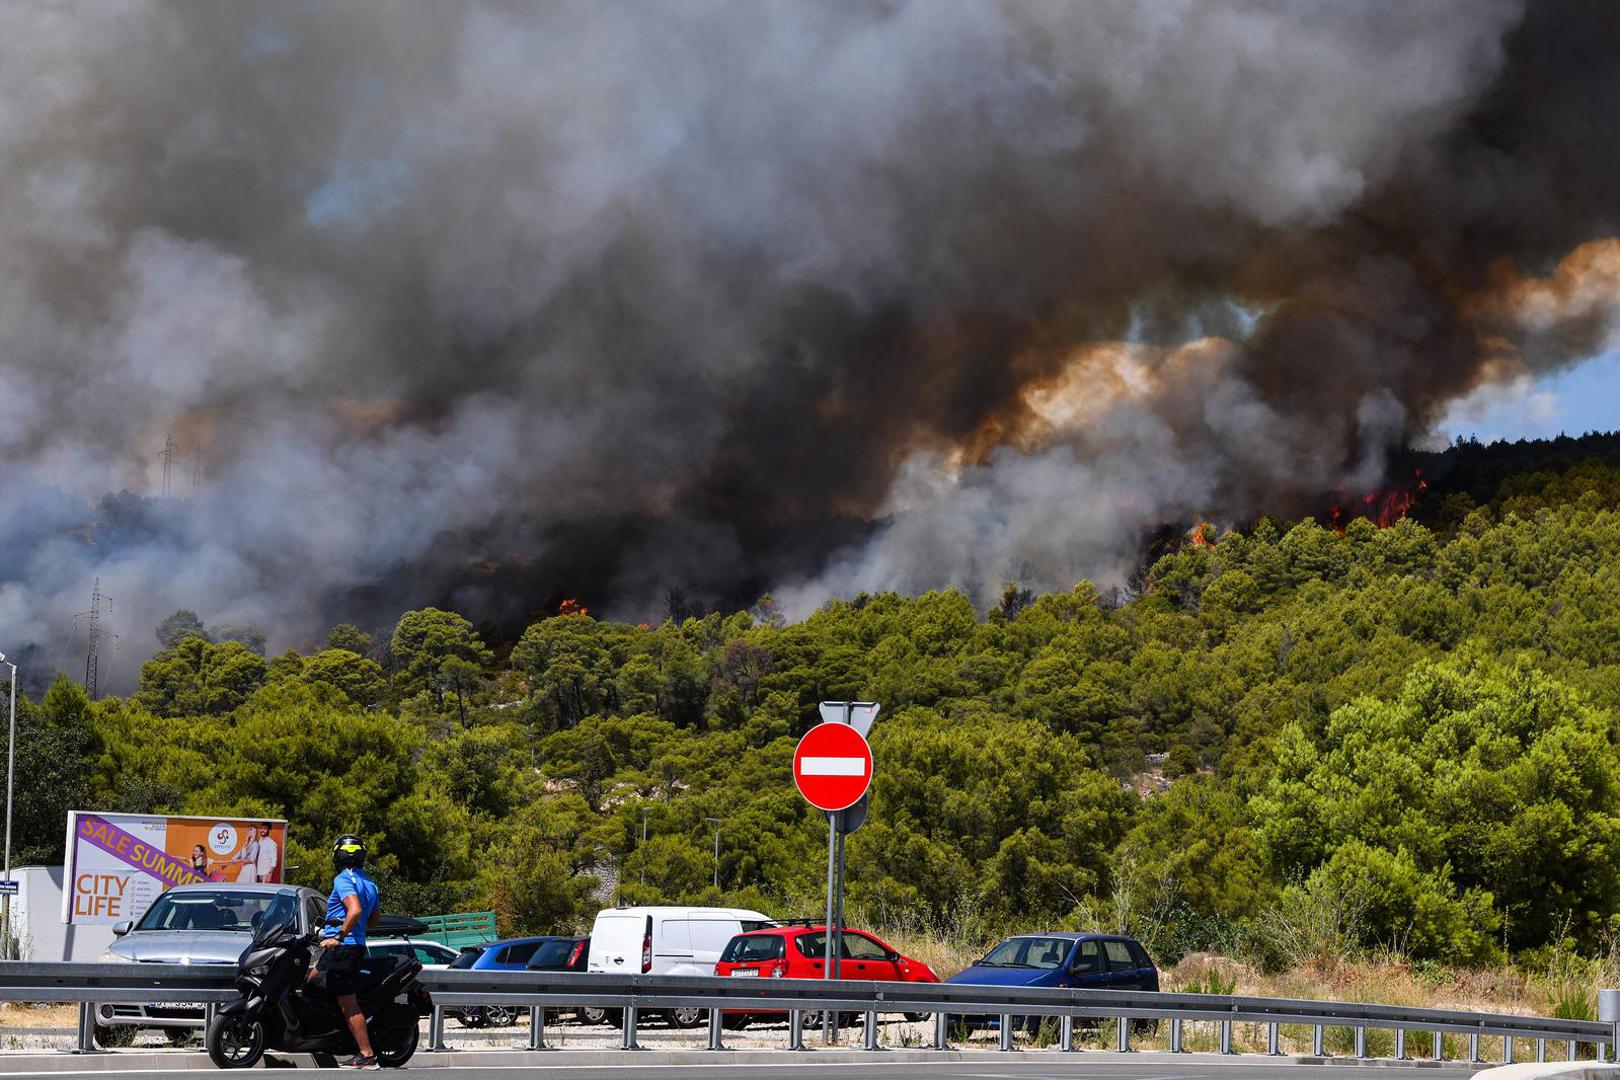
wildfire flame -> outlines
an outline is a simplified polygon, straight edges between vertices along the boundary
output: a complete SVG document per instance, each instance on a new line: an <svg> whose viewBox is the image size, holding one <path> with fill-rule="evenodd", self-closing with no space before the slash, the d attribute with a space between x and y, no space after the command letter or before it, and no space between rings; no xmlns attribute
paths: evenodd
<svg viewBox="0 0 1620 1080"><path fill-rule="evenodd" d="M1420 469L1415 469L1412 484L1398 488L1367 493L1346 508L1335 505L1328 510L1326 524L1340 534L1344 533L1348 518L1365 518L1380 528L1389 528L1405 517L1420 495L1429 486Z"/></svg>
<svg viewBox="0 0 1620 1080"><path fill-rule="evenodd" d="M589 615L589 608L580 601L574 598L565 598L560 602L557 612L558 616L583 615Z"/></svg>
<svg viewBox="0 0 1620 1080"><path fill-rule="evenodd" d="M1209 522L1200 521L1187 534L1188 541L1196 547L1211 549L1215 546L1215 527Z"/></svg>

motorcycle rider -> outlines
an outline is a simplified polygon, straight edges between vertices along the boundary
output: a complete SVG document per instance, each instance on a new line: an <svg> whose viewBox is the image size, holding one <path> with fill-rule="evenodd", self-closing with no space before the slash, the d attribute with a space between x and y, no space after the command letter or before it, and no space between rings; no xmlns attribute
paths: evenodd
<svg viewBox="0 0 1620 1080"><path fill-rule="evenodd" d="M366 928L374 924L380 912L378 887L364 872L366 853L364 842L356 835L346 834L336 838L333 849L334 884L328 900L326 925L320 945L325 952L319 966L325 973L327 988L333 995L357 1045L358 1055L345 1065L352 1068L375 1069L380 1068L371 1043L365 1019L357 1000L362 965L366 959Z"/></svg>

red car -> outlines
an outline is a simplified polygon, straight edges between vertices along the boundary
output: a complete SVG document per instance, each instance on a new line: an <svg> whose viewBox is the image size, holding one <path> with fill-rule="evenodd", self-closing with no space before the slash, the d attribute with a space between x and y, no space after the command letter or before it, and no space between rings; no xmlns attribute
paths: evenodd
<svg viewBox="0 0 1620 1080"><path fill-rule="evenodd" d="M714 970L717 976L821 979L825 977L826 935L824 925L772 927L736 935L729 942ZM870 933L846 928L842 933L843 946L837 972L841 979L886 981L940 982L939 977L926 963L904 956ZM735 1013L728 1010L727 1023L739 1028L751 1017L782 1016L782 1012ZM821 1025L820 1013L803 1012L802 1025L808 1028ZM908 1019L924 1019L928 1014L907 1014Z"/></svg>

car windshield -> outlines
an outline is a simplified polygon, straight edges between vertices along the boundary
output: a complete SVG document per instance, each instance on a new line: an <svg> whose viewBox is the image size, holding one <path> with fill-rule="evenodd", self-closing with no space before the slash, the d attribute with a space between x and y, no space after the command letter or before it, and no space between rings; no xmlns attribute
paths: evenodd
<svg viewBox="0 0 1620 1080"><path fill-rule="evenodd" d="M980 966L1052 969L1061 966L1072 944L1068 939L1048 937L1016 937L1007 940L996 947L980 962Z"/></svg>
<svg viewBox="0 0 1620 1080"><path fill-rule="evenodd" d="M472 968L484 951L479 948L470 948L465 950L452 961L448 966L457 969L465 969Z"/></svg>
<svg viewBox="0 0 1620 1080"><path fill-rule="evenodd" d="M249 933L256 929L255 915L261 923L270 918L283 922L296 917L296 897L289 893L252 892L222 889L164 893L157 898L134 929L138 931L161 930L204 930Z"/></svg>

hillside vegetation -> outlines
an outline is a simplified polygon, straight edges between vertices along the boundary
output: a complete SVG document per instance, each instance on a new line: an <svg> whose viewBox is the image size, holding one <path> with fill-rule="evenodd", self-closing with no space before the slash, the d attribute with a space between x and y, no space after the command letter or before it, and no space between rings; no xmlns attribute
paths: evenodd
<svg viewBox="0 0 1620 1080"><path fill-rule="evenodd" d="M1119 926L1140 934L1164 965L1205 950L1241 957L1256 972L1372 952L1412 962L1491 966L1514 956L1540 970L1610 951L1620 897L1620 797L1616 732L1620 670L1620 470L1595 451L1502 476L1490 497L1431 489L1416 508L1430 522L1260 523L1159 557L1129 594L1102 594L1090 584L1039 597L1014 588L984 617L959 593L859 596L787 625L770 604L650 627L602 622L580 612L541 618L498 654L460 614L430 608L405 614L385 641L339 626L323 650L263 659L241 628L205 628L186 612L167 620L136 695L92 703L65 677L22 713L18 834L22 861L59 859L68 807L288 816L295 879L324 885L329 837L350 829L371 837L389 908L419 913L495 906L507 931L583 928L601 902L727 900L783 916L813 915L822 905L826 824L792 789L788 762L820 699L875 698L885 707L872 736L878 767L871 821L849 841L850 911L869 923L967 955L1000 932L1017 928ZM713 889L712 818L722 818L718 890Z"/></svg>

